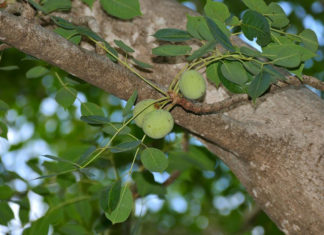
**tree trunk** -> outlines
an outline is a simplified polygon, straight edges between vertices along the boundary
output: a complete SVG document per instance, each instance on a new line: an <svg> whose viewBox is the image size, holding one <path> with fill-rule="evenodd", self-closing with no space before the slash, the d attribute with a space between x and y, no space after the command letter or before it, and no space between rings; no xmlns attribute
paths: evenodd
<svg viewBox="0 0 324 235"><path fill-rule="evenodd" d="M324 102L307 88L290 86L275 91L265 96L255 105L247 102L226 111L208 115L198 115L186 112L180 106L171 111L177 124L185 128L205 142L208 149L218 155L231 169L259 205L286 234L323 234L324 224ZM134 75L120 66L113 63L105 57L73 45L49 30L38 25L35 21L24 19L0 10L0 40L24 52L49 62L98 87L123 99L128 99L134 89L138 89L140 98L158 97L159 93L152 89ZM71 14L58 14L77 23L87 19L89 27L111 43L115 39L120 39L135 48L135 58L154 64L153 73L141 73L164 89L186 62L182 59L165 59L151 56L151 49L159 44L151 35L160 28L186 28L186 14L197 14L171 0L140 0L143 16L130 21L122 21L110 17L101 10L98 0L92 10L79 1L74 0ZM212 104L229 96L222 88L217 89L210 84L204 102ZM241 44L240 40L233 38L233 44ZM84 43L83 48L91 49L91 45Z"/></svg>

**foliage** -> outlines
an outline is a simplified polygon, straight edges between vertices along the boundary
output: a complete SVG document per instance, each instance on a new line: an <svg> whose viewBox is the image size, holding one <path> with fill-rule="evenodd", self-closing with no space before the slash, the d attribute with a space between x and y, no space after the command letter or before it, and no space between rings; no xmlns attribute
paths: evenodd
<svg viewBox="0 0 324 235"><path fill-rule="evenodd" d="M1 94L0 107L0 136L6 138L9 128L21 128L20 116L35 127L33 139L40 138L51 144L52 154L38 153L25 162L36 180L25 179L0 160L0 224L7 225L14 216L10 203L19 205L19 219L26 227L23 234L47 234L51 225L55 232L63 234L84 234L101 233L107 230L122 232L122 227L130 227L133 234L146 232L140 229L145 226L147 231L168 231L185 233L185 226L195 235L209 225L212 229L229 234L240 233L249 234L245 223L261 224L269 234L281 233L261 211L257 221L245 221L253 202L233 175L223 163L203 147L193 143L186 149L189 139L187 133L177 126L165 139L157 140L146 138L141 129L132 123L136 116L131 113L137 98L136 90L123 107L115 97L104 93L61 70L29 56L25 56L11 49L4 53L0 71L3 76L2 83L10 89ZM170 28L160 29L153 35L156 39L168 43L152 49L152 54L158 56L185 56L188 63L183 70L205 70L209 81L217 87L222 85L232 93L246 93L254 100L265 93L271 85L284 78L273 67L278 66L301 77L305 63L315 56L318 49L317 37L312 30L306 29L297 34L287 33L289 20L280 6L275 3L266 4L263 0L243 0L247 8L241 19L231 13L225 4L207 0L204 9L204 16L187 16L186 30ZM153 85L136 71L133 65L147 70L153 68L150 64L138 60L131 55L135 50L121 40L113 41L120 51L86 27L75 25L59 17L51 17L57 27L54 31L77 45L85 38L104 49L111 60L124 66L165 96L153 104L162 109L172 110L171 100L167 93ZM138 0L101 0L100 4L107 13L122 20L129 20L142 15ZM29 0L30 4L45 15L55 11L70 11L71 1L37 1ZM31 208L30 193L39 194L49 208L42 217L31 220L29 213ZM166 201L161 208L142 217L136 210L153 195ZM245 47L238 47L232 44L230 36L242 34L250 40L256 39L263 52ZM49 115L40 111L44 97L50 97L59 105L57 114ZM164 175L155 173L160 172L172 176L181 173L179 180L170 186L159 183L157 179ZM180 194L191 204L183 212L172 204ZM10 146L9 153L28 148L28 140ZM179 80L175 76L169 90L179 94ZM187 43L191 40L198 42L200 47L194 51ZM13 75L19 83L16 87L11 85L7 79ZM14 190L17 181L26 186L23 191ZM95 1L81 0L91 8ZM80 120L73 118L78 109ZM242 200L236 203L229 205L230 200ZM128 60L120 59L122 55L127 55ZM118 120L113 120L112 115L118 115ZM218 44L225 50L219 51Z"/></svg>

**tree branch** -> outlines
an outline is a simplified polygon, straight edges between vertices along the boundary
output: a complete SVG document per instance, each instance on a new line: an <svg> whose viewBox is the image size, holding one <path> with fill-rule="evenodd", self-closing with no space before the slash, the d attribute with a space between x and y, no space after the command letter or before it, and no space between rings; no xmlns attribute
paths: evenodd
<svg viewBox="0 0 324 235"><path fill-rule="evenodd" d="M126 99L130 96L134 89L138 89L143 96L158 96L155 91L145 86L145 83L143 82L123 67L110 61L106 56L99 55L81 48L63 38L57 34L38 25L22 17L18 17L4 11L0 11L0 40L24 52L54 65L89 83L102 88L107 91L124 99Z"/></svg>
<svg viewBox="0 0 324 235"><path fill-rule="evenodd" d="M203 139L210 150L217 154L232 170L260 206L286 234L321 234L324 229L324 196L324 162L318 160L324 153L324 102L306 88L286 87L266 96L257 106L252 106L250 102L245 102L226 112L207 115L197 115L186 112L178 106L171 111L176 123ZM121 98L127 99L136 88L141 99L150 97L155 99L159 94L119 65L113 63L105 57L82 49L59 36L29 20L0 11L0 40L24 52L55 65L76 76ZM142 16L130 21L121 21L107 16L102 10L98 0L94 4L92 11L79 1L73 0L72 15L80 18L90 16L89 11L94 16L99 27L92 25L94 31L107 40L121 39L137 50L134 54L136 58L154 63L154 73L145 73L162 88L167 87L175 75L184 66L184 61L180 59L162 60L151 55L151 48L157 46L157 42L150 36L158 29L167 27L184 29L186 24L186 14L193 12L172 0L141 0ZM206 96L208 103L216 103L224 99L224 90L209 89ZM233 38L233 44L244 45L238 38Z"/></svg>

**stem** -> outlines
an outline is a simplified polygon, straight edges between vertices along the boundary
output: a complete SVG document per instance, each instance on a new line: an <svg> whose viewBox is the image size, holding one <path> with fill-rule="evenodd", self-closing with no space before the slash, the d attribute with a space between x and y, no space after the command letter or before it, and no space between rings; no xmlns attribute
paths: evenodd
<svg viewBox="0 0 324 235"><path fill-rule="evenodd" d="M180 71L181 72L178 72L172 81L168 89L169 90L173 90L173 87L178 80L179 80L179 76L188 68L189 64L185 64L187 65L183 67Z"/></svg>
<svg viewBox="0 0 324 235"><path fill-rule="evenodd" d="M120 176L117 168L116 167L115 162L113 156L110 156L110 160L113 166L116 178L118 181L120 178Z"/></svg>
<svg viewBox="0 0 324 235"><path fill-rule="evenodd" d="M282 34L287 35L298 38L302 38L298 35L297 35L289 33L279 30L272 28L271 27L271 31L272 31Z"/></svg>
<svg viewBox="0 0 324 235"><path fill-rule="evenodd" d="M76 198L75 198L68 201L62 203L54 207L50 210L49 210L47 214L49 214L58 209L60 209L60 208L65 206L66 205L72 204L83 200L87 200L91 198L90 196L81 196Z"/></svg>
<svg viewBox="0 0 324 235"><path fill-rule="evenodd" d="M128 173L129 178L132 172L135 161L137 156L140 149L140 147L137 147L136 151L134 155L134 156L130 169ZM141 143L143 143L146 137L146 136L145 134L142 138Z"/></svg>
<svg viewBox="0 0 324 235"><path fill-rule="evenodd" d="M136 115L131 118L120 127L114 134L108 143L92 158L82 166L81 167L80 169L82 169L89 165L90 164L95 160L105 151L109 148L112 142L120 132L123 128L124 128L139 115L147 108L153 105L166 99L169 99L166 97L164 97L157 100L153 103L149 105L144 109Z"/></svg>
<svg viewBox="0 0 324 235"><path fill-rule="evenodd" d="M141 79L153 88L160 92L161 93L166 96L168 96L168 94L164 91L148 80L146 79L134 69L126 62L122 60L117 56L112 53L103 45L98 41L90 37L88 38L97 44L97 45L103 49L110 55L114 58L120 63L126 67L126 68L132 72Z"/></svg>
<svg viewBox="0 0 324 235"><path fill-rule="evenodd" d="M59 81L62 86L73 96L82 104L82 102L79 97L72 92L69 88L63 81L62 79L56 71L55 74ZM93 114L91 110L85 105L86 106L84 106L87 111L92 114Z"/></svg>

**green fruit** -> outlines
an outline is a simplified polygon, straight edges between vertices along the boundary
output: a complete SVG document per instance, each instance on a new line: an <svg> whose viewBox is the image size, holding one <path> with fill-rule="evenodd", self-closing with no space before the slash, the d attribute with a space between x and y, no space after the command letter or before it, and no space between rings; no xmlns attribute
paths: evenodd
<svg viewBox="0 0 324 235"><path fill-rule="evenodd" d="M179 83L179 87L181 92L186 98L191 99L198 99L202 97L205 93L206 89L206 84L204 79L200 73L195 70L187 70L189 71L185 71L182 75Z"/></svg>
<svg viewBox="0 0 324 235"><path fill-rule="evenodd" d="M144 120L145 115L157 109L152 104L156 101L152 99L147 99L142 101L137 104L136 105L133 111L133 116L139 114L134 120L137 126L142 127L143 123L143 118Z"/></svg>
<svg viewBox="0 0 324 235"><path fill-rule="evenodd" d="M162 138L168 134L173 128L174 124L174 121L172 116L168 111L162 110L158 110L151 112L144 117L143 124L143 130L145 134L154 139L158 139Z"/></svg>

